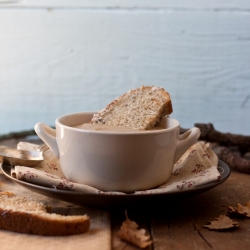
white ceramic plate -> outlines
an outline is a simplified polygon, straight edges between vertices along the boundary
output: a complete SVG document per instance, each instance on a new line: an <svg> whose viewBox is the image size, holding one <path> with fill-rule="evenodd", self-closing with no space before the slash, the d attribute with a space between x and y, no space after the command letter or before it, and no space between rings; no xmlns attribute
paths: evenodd
<svg viewBox="0 0 250 250"><path fill-rule="evenodd" d="M133 194L121 194L117 195L107 194L86 194L78 192L72 191L60 190L41 186L18 180L10 175L11 166L5 165L1 166L2 171L5 176L14 182L30 190L52 198L53 198L80 205L87 206L105 208L118 206L122 207L137 206L145 204L163 204L172 200L181 199L201 193L213 188L219 185L225 181L230 175L230 170L229 166L222 161L219 160L219 164L218 169L221 174L221 179L217 181L212 182L208 184L201 185L190 190L182 190L174 192L163 193L155 194L141 194L137 195Z"/></svg>

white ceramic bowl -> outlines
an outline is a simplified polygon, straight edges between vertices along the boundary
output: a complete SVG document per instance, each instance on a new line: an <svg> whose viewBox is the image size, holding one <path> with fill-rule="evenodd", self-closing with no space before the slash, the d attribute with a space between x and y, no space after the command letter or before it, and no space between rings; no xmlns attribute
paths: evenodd
<svg viewBox="0 0 250 250"><path fill-rule="evenodd" d="M170 177L174 164L189 147L197 141L200 135L200 130L197 128L192 128L184 134L180 136L179 125L178 121L167 116L163 118L160 125L165 129L141 132L118 132L96 131L84 130L71 127L73 125L90 122L94 112L81 112L62 116L56 119L56 129L54 130L45 124L40 122L35 125L35 130L38 136L50 147L53 152L60 160L61 168L66 178L71 181L92 186L104 191L113 191L132 192L138 190L143 190L153 188L163 183Z"/></svg>

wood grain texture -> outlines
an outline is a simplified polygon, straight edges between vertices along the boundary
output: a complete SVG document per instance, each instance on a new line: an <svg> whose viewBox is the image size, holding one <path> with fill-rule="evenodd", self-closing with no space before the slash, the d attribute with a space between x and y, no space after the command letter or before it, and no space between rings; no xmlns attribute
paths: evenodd
<svg viewBox="0 0 250 250"><path fill-rule="evenodd" d="M119 2L111 1L39 1L12 2L4 1L0 2L0 111L2 118L0 125L0 134L30 129L40 120L54 126L54 121L58 116L68 113L89 110L100 110L115 98L130 89L145 85L156 85L164 87L171 94L174 110L172 116L180 121L182 127L190 128L195 123L213 123L216 129L223 132L250 134L250 28L250 1L204 1L199 3L195 0L191 1L123 1Z"/></svg>
<svg viewBox="0 0 250 250"><path fill-rule="evenodd" d="M202 249L230 250L241 249L248 249L250 244L250 237L248 236L250 232L249 223L250 223L248 218L237 217L229 215L228 212L227 206L236 206L237 202L243 205L250 200L250 192L249 175L233 171L227 181L221 185L209 191L199 195L182 200L174 201L170 201L169 204L162 206L160 204L156 204L154 209L148 211L148 217L151 217L151 226L152 236L154 240L154 250L175 249L195 250ZM232 219L238 221L240 228L232 231L211 231L203 227L207 222L219 217L220 214L225 214L230 216Z"/></svg>
<svg viewBox="0 0 250 250"><path fill-rule="evenodd" d="M250 200L250 190L249 175L237 172L238 171L232 171L231 175L227 181L213 189L202 194L177 200L162 201L162 204L151 204L149 199L148 206L128 208L127 211L130 215L132 220L136 221L140 227L147 228L154 242L150 249L159 250L173 250L177 249L190 250L207 250L211 249L222 250L249 249L250 239L249 235L250 231L249 223L249 219L243 217L230 215L227 206L236 206L237 202L243 205ZM115 235L126 216L123 215L124 211L120 209L111 211L112 233L112 249L139 249L127 243L119 240ZM203 227L209 221L213 220L222 214L226 215L239 223L239 228L235 230L213 231Z"/></svg>
<svg viewBox="0 0 250 250"><path fill-rule="evenodd" d="M140 228L145 228L152 238L154 242L152 246L147 248L147 250L174 250L178 249L187 250L209 250L213 249L220 250L236 250L234 249L248 250L250 245L250 219L228 214L228 206L234 206L238 203L244 204L250 200L250 188L249 175L232 170L230 177L222 184L208 191L201 194L176 200L162 200L162 203L153 203L148 199L148 206L132 207L127 207L127 213L130 219L136 222ZM82 208L95 220L102 217L102 223L110 223L110 236L112 236L110 249L119 250L135 250L139 248L118 239L116 235L122 223L125 219L125 208L121 208L99 211L95 214L96 210L89 208ZM40 197L40 199L57 208L56 212L77 212L79 207L72 204L65 203L62 210L59 204L64 203L29 191L8 180L0 173L0 189L4 191L9 191L13 192L18 191L32 198ZM208 222L215 219L222 214L227 214L234 220L238 221L240 227L232 231L211 231L202 226ZM20 140L11 139L13 140L0 141L2 145L14 147ZM67 238L65 249L71 249L75 242ZM22 138L21 141L26 141L40 144L40 141L33 140L26 138ZM58 245L53 244L53 249L61 249L58 241ZM32 238L28 240L37 244L37 240ZM3 248L8 249L9 244L5 244ZM96 233L100 232L97 228ZM21 250L23 245L20 244Z"/></svg>

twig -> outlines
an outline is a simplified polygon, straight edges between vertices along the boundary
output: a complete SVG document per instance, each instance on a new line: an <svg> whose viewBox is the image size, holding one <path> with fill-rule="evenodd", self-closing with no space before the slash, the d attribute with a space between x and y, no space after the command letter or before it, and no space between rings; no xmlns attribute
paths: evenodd
<svg viewBox="0 0 250 250"><path fill-rule="evenodd" d="M218 157L220 159L226 163L229 167L237 169L239 171L246 173L250 173L250 160L242 157L246 152L250 152L250 136L238 135L239 134L224 133L217 131L211 123L205 124L197 123L193 125L201 130L201 135L199 140L210 142L216 144L212 148ZM181 128L181 133L182 133L188 130Z"/></svg>
<svg viewBox="0 0 250 250"><path fill-rule="evenodd" d="M0 141L2 140L13 139L24 138L31 135L36 135L35 131L33 130L25 130L27 131L16 132L12 132L8 134L6 134L0 135Z"/></svg>
<svg viewBox="0 0 250 250"><path fill-rule="evenodd" d="M220 159L226 163L230 168L234 168L238 170L239 171L246 173L250 173L250 160L244 158L240 156L228 148L223 146L215 145L217 146L212 147L213 151L215 152L219 159Z"/></svg>
<svg viewBox="0 0 250 250"><path fill-rule="evenodd" d="M197 123L193 125L201 130L201 133L200 140L202 140L210 142L214 142L224 146L236 146L244 148L250 148L250 136L239 135L239 134L224 133L217 131L211 123L205 124L201 123ZM186 131L186 129L181 129L181 133L182 132Z"/></svg>
<svg viewBox="0 0 250 250"><path fill-rule="evenodd" d="M18 132L13 132L6 134L4 134L0 135L0 141L4 140L13 139L17 139L24 138L28 136L36 135L36 133L34 129L30 129L32 130L26 130ZM55 129L55 127L54 126L50 126L50 127Z"/></svg>

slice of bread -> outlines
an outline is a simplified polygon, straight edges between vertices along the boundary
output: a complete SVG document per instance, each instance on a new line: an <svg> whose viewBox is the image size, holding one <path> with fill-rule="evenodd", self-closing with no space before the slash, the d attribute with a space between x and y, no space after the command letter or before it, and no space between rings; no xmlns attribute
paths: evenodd
<svg viewBox="0 0 250 250"><path fill-rule="evenodd" d="M137 89L131 90L116 99L112 102L104 109L94 114L91 123L104 124L115 126L120 126L138 130L147 130L153 127L160 121L163 116L168 115L172 113L172 105L169 93L162 88L153 86L143 86Z"/></svg>
<svg viewBox="0 0 250 250"><path fill-rule="evenodd" d="M0 228L11 231L22 233L51 236L60 236L67 235L80 234L85 232L89 230L90 224L90 218L86 215L78 215L66 216L58 214L49 213L49 208L43 204L27 198L25 197L19 197L12 193L6 192L0 192Z"/></svg>

